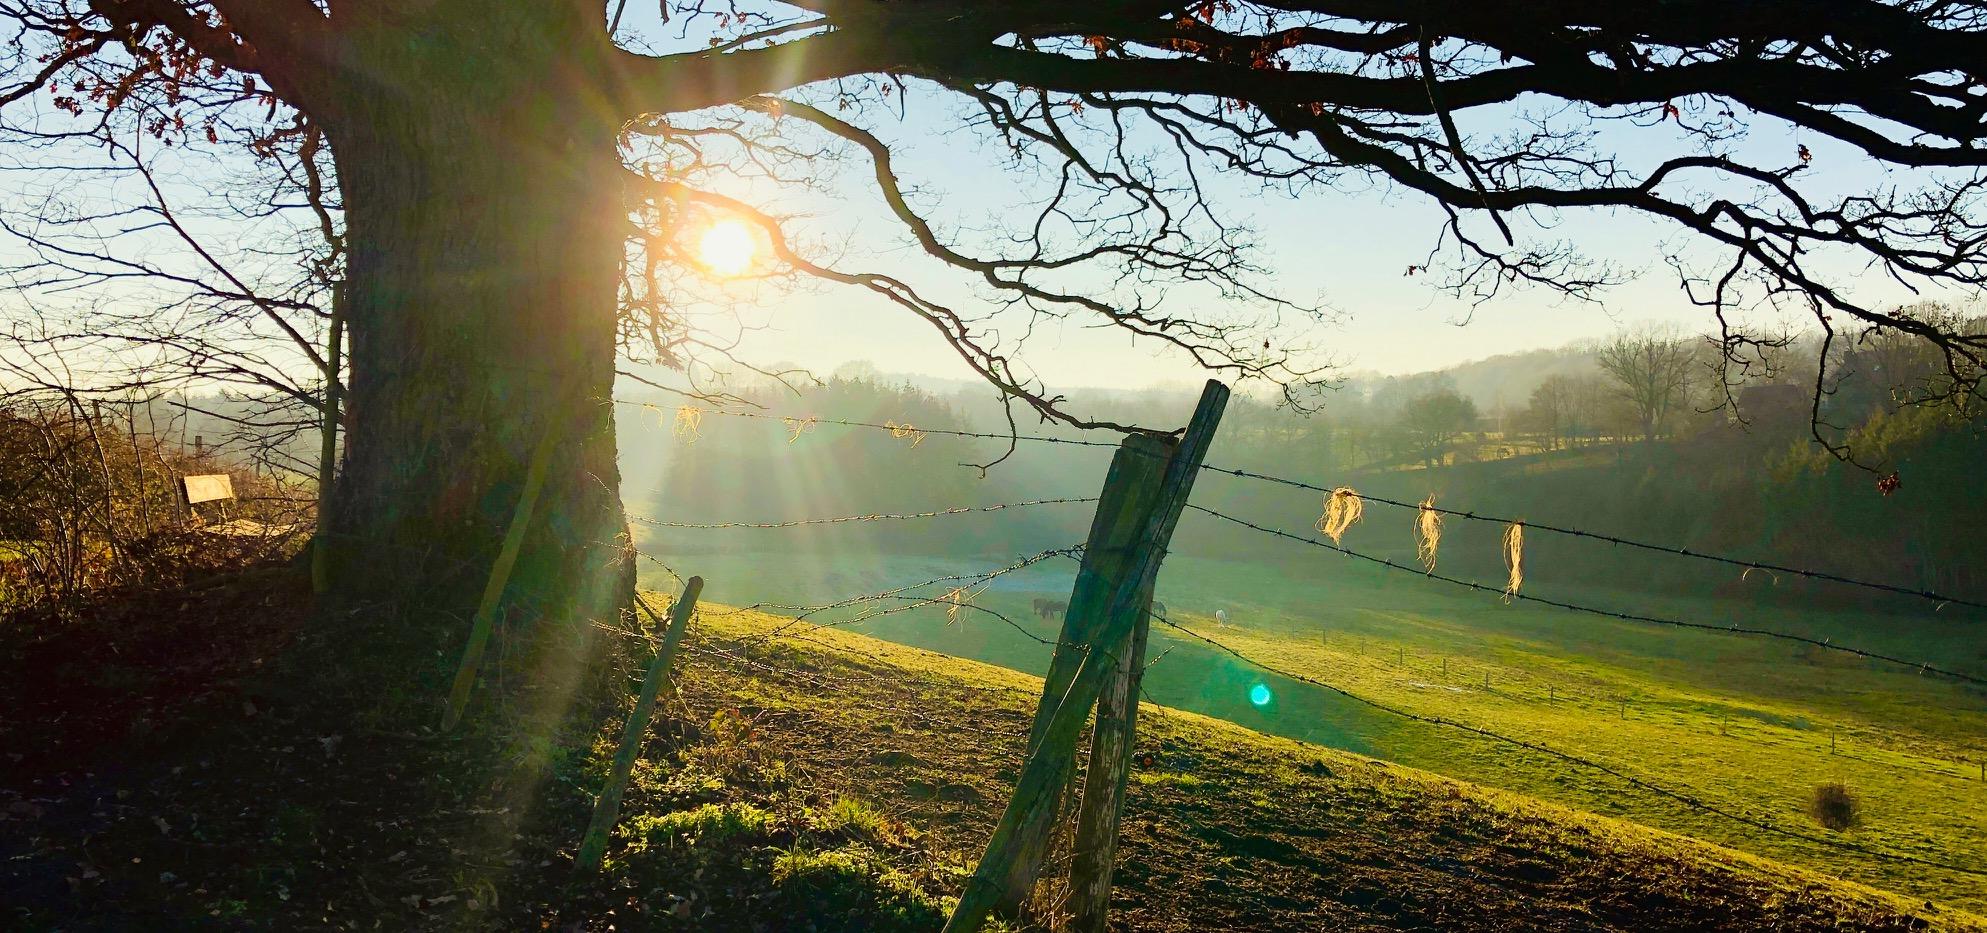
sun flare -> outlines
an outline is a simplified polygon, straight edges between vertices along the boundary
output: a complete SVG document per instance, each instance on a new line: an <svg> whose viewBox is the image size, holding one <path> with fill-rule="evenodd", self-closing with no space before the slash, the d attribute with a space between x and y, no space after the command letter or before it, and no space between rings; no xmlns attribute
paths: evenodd
<svg viewBox="0 0 1987 933"><path fill-rule="evenodd" d="M723 277L737 276L751 267L757 248L756 240L750 228L740 221L727 220L715 223L704 231L698 243L698 261L710 272Z"/></svg>

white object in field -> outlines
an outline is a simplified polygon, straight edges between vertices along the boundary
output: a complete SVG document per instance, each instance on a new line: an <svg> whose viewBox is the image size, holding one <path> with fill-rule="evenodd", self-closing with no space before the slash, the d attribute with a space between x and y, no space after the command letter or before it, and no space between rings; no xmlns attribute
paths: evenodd
<svg viewBox="0 0 1987 933"><path fill-rule="evenodd" d="M182 476L183 493L188 504L195 504L203 502L226 500L235 498L229 474L208 474Z"/></svg>
<svg viewBox="0 0 1987 933"><path fill-rule="evenodd" d="M1225 609L1218 609L1215 613L1215 619L1219 625L1225 625L1229 619Z"/></svg>

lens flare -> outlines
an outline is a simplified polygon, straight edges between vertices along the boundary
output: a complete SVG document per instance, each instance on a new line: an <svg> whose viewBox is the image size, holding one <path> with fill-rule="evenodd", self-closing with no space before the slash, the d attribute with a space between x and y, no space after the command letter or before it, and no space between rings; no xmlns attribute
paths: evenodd
<svg viewBox="0 0 1987 933"><path fill-rule="evenodd" d="M752 264L757 248L757 243L752 230L741 221L727 220L715 223L705 230L698 243L698 262L713 274L726 277L736 276L746 271Z"/></svg>
<svg viewBox="0 0 1987 933"><path fill-rule="evenodd" d="M1266 684L1258 683L1249 688L1249 699L1252 704L1258 707L1267 706L1272 700L1272 692Z"/></svg>

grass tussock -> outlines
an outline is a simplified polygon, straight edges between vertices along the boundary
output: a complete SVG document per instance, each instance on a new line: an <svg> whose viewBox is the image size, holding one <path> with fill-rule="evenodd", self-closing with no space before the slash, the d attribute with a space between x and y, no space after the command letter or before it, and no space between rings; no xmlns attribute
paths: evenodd
<svg viewBox="0 0 1987 933"><path fill-rule="evenodd" d="M1861 805L1857 797L1844 783L1838 781L1819 784L1812 791L1807 807L1808 813L1819 825L1836 832L1846 831L1860 825L1862 821Z"/></svg>

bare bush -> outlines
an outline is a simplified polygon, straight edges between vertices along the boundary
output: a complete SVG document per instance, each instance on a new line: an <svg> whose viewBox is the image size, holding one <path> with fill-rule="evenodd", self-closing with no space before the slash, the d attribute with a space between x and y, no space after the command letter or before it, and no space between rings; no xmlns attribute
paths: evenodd
<svg viewBox="0 0 1987 933"><path fill-rule="evenodd" d="M149 434L140 434L131 418L70 393L16 394L0 412L0 609L69 606L88 593L110 587L176 585L217 570L260 562L292 551L312 527L312 502L306 492L274 476L254 473L204 451L191 456ZM177 491L180 476L205 473L229 473L238 498L225 504L188 508Z"/></svg>
<svg viewBox="0 0 1987 933"><path fill-rule="evenodd" d="M1861 810L1859 801L1847 786L1840 782L1827 782L1817 785L1813 790L1807 807L1809 815L1823 827L1838 832L1850 829L1861 823Z"/></svg>

